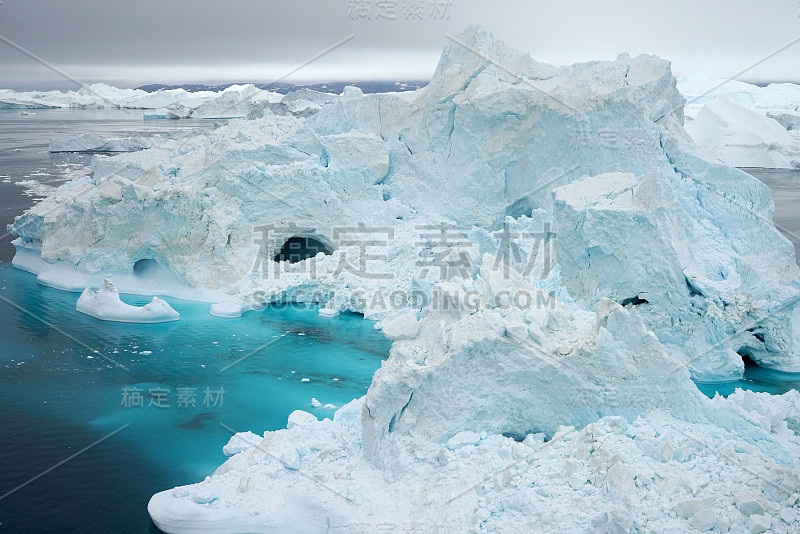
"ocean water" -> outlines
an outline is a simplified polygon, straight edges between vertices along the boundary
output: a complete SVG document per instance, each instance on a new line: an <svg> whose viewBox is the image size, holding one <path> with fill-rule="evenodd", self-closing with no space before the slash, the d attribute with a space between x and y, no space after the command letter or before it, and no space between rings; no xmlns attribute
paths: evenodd
<svg viewBox="0 0 800 534"><path fill-rule="evenodd" d="M375 370L388 354L390 343L359 315L319 318L316 307L284 306L247 314L238 320L211 317L207 304L165 298L183 317L179 322L145 325L103 322L74 311L78 295L38 285L34 275L0 265L0 324L4 325L0 355L0 403L3 423L0 435L0 496L119 428L117 433L0 501L0 526L11 532L146 532L152 528L145 507L150 496L157 491L202 480L225 460L221 448L232 434L225 428L260 433L285 427L288 415L295 409L307 410L321 418L333 416L333 409L313 408L311 398L338 406L365 394ZM148 298L122 296L129 304L144 305Z"/></svg>
<svg viewBox="0 0 800 534"><path fill-rule="evenodd" d="M231 435L226 428L259 432L283 428L290 411L303 408L321 418L331 416L333 410L311 406L311 398L338 406L364 394L376 369L388 354L390 343L359 315L319 318L315 308L275 307L231 320L209 316L207 304L164 298L183 316L180 322L152 325L140 325L102 322L74 311L78 295L38 285L33 275L10 268L12 235L0 238L0 388L0 532L158 532L147 517L146 504L152 493L201 480L224 461L221 449ZM142 121L142 111L110 110L36 110L36 115L23 116L16 110L0 110L0 237L8 223L59 183L89 173L90 154L48 154L47 145L50 136L89 133L105 136L156 134L179 128L210 126L206 121ZM746 170L772 188L776 205L775 219L795 245L800 248L800 171ZM779 394L800 386L800 378L749 365L741 382L699 388L708 395L731 393L737 387ZM128 304L145 305L147 298L123 295Z"/></svg>

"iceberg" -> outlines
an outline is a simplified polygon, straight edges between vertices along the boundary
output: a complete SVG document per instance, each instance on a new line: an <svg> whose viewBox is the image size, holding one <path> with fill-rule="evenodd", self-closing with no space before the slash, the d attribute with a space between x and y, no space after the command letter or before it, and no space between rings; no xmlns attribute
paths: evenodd
<svg viewBox="0 0 800 534"><path fill-rule="evenodd" d="M18 249L41 256L41 269L62 265L85 275L130 273L137 262L153 257L179 285L221 295L211 313L230 317L280 301L293 300L323 304L323 314L353 310L378 321L403 308L421 309L414 296L428 297L435 276L475 277L484 252L496 256L513 235L515 248L500 259L535 283L536 276L559 269L564 282L553 281L582 307L593 312L602 298L639 304L641 318L678 362L692 362L693 379L734 380L741 375L743 353L761 364L789 371L800 370L798 270L792 245L771 224L773 205L768 187L744 173L706 159L683 128L683 102L667 62L649 55L557 68L538 62L474 28L446 47L431 84L414 92L365 95L351 87L307 117L269 113L254 120L240 120L181 140L180 147L147 150L92 161L93 174L64 185L12 224ZM634 176L624 188L603 193L620 199L576 204L552 190L580 181L592 191L621 172ZM469 246L455 256L466 260L445 272L430 227L451 227ZM297 263L274 261L289 240L310 238L320 245L319 254ZM351 263L365 250L353 234L353 220L370 232L368 253L381 258L364 277ZM633 204L621 202L632 194L639 195ZM631 263L638 253L650 260ZM669 222L684 219L683 229Z"/></svg>
<svg viewBox="0 0 800 534"><path fill-rule="evenodd" d="M677 82L677 87L690 103L687 107L686 112L688 116L694 117L701 107L721 95L726 95L739 104L749 108L761 110L762 112L773 111L783 111L787 112L796 111L800 104L800 85L789 83L772 83L763 87L736 80L729 80L721 79L705 73L696 73L681 77Z"/></svg>
<svg viewBox="0 0 800 534"><path fill-rule="evenodd" d="M166 532L319 532L376 531L387 522L401 529L444 525L455 530L684 531L692 528L797 530L800 520L793 509L800 483L797 392L778 397L740 392L728 398L705 399L691 380L717 382L739 379L745 358L781 371L800 372L800 275L793 246L773 225L770 189L749 175L709 158L684 129L684 102L667 61L647 55L556 67L539 62L472 26L446 45L430 85L411 93L366 94L353 87L330 99L308 94L234 109L243 118L187 137L177 146L93 159L92 175L69 182L14 221L15 266L35 272L42 283L128 275L144 262L155 262L174 285L214 296L210 313L231 318L279 301L319 303L322 317L352 310L377 321L393 347L366 394L320 422L309 412L293 412L284 431L269 432L246 450L240 438L227 449L237 452L206 481L156 494L147 507L155 523ZM222 114L217 103L200 111L206 116Z"/></svg>
<svg viewBox="0 0 800 534"><path fill-rule="evenodd" d="M154 296L151 302L141 307L128 305L120 300L119 292L110 279L105 279L102 287L96 292L87 287L81 294L76 305L77 311L94 317L101 320L121 322L140 323L154 323L176 321L180 319L179 313L163 300Z"/></svg>
<svg viewBox="0 0 800 534"><path fill-rule="evenodd" d="M132 152L163 145L168 140L157 137L141 137L107 138L104 139L92 134L82 134L75 136L50 138L49 149L50 153L67 152L97 152L101 153L106 152Z"/></svg>
<svg viewBox="0 0 800 534"><path fill-rule="evenodd" d="M204 91L190 92L183 89L166 89L150 92L139 89L121 89L102 83L91 84L74 91L36 91L18 92L6 89L0 89L0 109L111 108L158 110L144 114L153 118L188 118L193 110L199 108L198 117L203 118L208 115L242 116L242 109L246 111L248 104L268 99L278 101L284 96L257 88L251 84L231 86L222 91ZM220 112L235 103L236 112L229 114Z"/></svg>
<svg viewBox="0 0 800 534"><path fill-rule="evenodd" d="M720 95L703 107L694 119L686 125L686 130L702 151L710 156L728 165L739 167L755 167L785 169L800 168L800 144L790 135L785 126L774 119L740 105L728 95ZM785 121L792 115L782 114Z"/></svg>

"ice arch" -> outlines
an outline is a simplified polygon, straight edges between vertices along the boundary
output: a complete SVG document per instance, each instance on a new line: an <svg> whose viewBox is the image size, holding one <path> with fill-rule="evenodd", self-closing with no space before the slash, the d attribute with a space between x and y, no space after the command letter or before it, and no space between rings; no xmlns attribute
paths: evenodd
<svg viewBox="0 0 800 534"><path fill-rule="evenodd" d="M287 261L291 263L296 263L316 256L320 251L328 255L332 253L332 248L324 243L319 236L305 236L295 235L285 241L279 251L274 257L274 261L279 262Z"/></svg>

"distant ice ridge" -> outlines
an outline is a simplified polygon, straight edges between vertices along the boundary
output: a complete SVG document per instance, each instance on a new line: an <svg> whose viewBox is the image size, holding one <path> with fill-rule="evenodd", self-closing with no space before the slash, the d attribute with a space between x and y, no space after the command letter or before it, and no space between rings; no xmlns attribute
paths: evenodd
<svg viewBox="0 0 800 534"><path fill-rule="evenodd" d="M686 129L689 134L703 151L713 157L727 164L739 167L754 167L784 169L800 168L800 145L780 122L757 111L746 108L738 104L729 95L720 95L701 109L695 119L687 124Z"/></svg>
<svg viewBox="0 0 800 534"><path fill-rule="evenodd" d="M131 306L121 301L118 290L110 279L105 279L102 287L96 292L87 287L77 301L76 310L80 312L102 320L120 322L143 323L153 323L175 321L180 319L180 315L166 301L154 296L151 302L143 306Z"/></svg>
<svg viewBox="0 0 800 534"><path fill-rule="evenodd" d="M176 147L94 159L92 176L70 182L10 225L19 236L14 264L37 273L41 281L73 286L80 277L128 276L135 284L137 265L152 262L182 287L219 294L211 313L231 317L283 299L319 303L327 316L350 309L377 320L393 343L391 356L375 376L366 398L337 412L333 423L294 418L288 430L270 434L259 446L238 453L204 483L156 495L148 508L159 526L169 532L345 531L356 522L376 520L380 513L456 525L456 530L512 530L513 519L602 531L674 525L674 530L738 527L792 530L796 525L789 497L772 493L758 481L780 475L791 496L797 491L797 439L794 433L796 396L763 397L743 411L738 400L705 400L690 380L722 381L741 377L743 354L767 367L800 372L800 275L791 243L773 227L770 189L748 175L702 156L683 128L683 102L667 62L649 55L553 68L509 47L473 26L446 47L430 85L412 93L364 94L351 87L310 115L287 113L268 105L253 108L253 120L238 120L189 138ZM300 263L276 262L285 246L299 238L313 238L322 250ZM533 463L502 469L544 438L552 445ZM575 427L582 439L561 449L559 425ZM436 499L465 491L473 479L480 489L454 504ZM685 431L709 443L708 449L678 435ZM686 478L687 465L698 466L698 480ZM605 424L621 429L605 441ZM762 493L742 499L725 491ZM676 517L670 511L684 499L689 501ZM339 504L337 491L354 502ZM228 451L242 450L241 438Z"/></svg>
<svg viewBox="0 0 800 534"><path fill-rule="evenodd" d="M198 110L198 118L205 118L212 116L236 117L246 115L248 103L264 100L280 101L283 95L260 89L251 84L243 85L233 85L219 92L209 91L189 92L183 89L174 89L149 92L137 89L121 89L102 83L97 83L72 91L39 91L17 92L6 89L0 89L0 109L95 108L155 109L168 108L175 108L174 118L180 118L180 109Z"/></svg>
<svg viewBox="0 0 800 534"><path fill-rule="evenodd" d="M89 85L76 91L40 91L18 92L0 88L0 109L102 108L117 108L150 110L145 113L145 118L156 119L223 119L261 116L266 108L278 115L288 114L303 117L316 113L322 105L339 96L304 88L289 92L285 95L257 88L253 84L233 85L221 91L207 91L189 92L183 89L160 90L151 92L135 89L121 89L101 83Z"/></svg>

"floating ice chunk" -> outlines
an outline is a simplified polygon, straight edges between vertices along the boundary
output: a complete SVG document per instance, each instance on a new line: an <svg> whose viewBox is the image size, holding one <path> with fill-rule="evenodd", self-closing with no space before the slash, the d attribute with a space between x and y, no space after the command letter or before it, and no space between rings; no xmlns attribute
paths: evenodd
<svg viewBox="0 0 800 534"><path fill-rule="evenodd" d="M155 296L150 303L140 307L128 305L120 300L119 293L111 279L105 279L102 287L96 293L87 287L77 301L76 310L101 320L138 323L154 323L180 320L180 315L168 303Z"/></svg>
<svg viewBox="0 0 800 534"><path fill-rule="evenodd" d="M153 120L166 119L168 111L167 109L155 109L157 110L143 113L143 120Z"/></svg>
<svg viewBox="0 0 800 534"><path fill-rule="evenodd" d="M233 300L230 300L212 304L210 308L210 314L214 316L226 318L236 318L241 316L244 311L244 308L240 301Z"/></svg>

